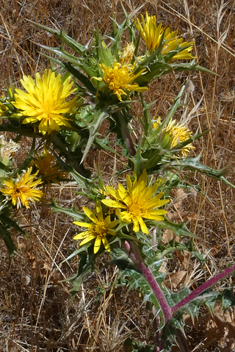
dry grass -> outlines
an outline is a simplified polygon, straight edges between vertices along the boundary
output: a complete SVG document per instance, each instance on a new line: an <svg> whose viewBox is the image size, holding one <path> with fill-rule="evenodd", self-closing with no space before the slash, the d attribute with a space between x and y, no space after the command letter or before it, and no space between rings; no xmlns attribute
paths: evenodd
<svg viewBox="0 0 235 352"><path fill-rule="evenodd" d="M137 293L120 288L114 288L118 273L116 268L110 269L105 268L106 256L101 259L99 264L100 272L89 275L74 300L70 301L69 282L62 281L76 273L77 259L61 263L76 248L72 238L76 230L69 217L53 214L45 207L39 208L35 207L29 211L18 211L15 215L29 234L28 238L15 234L18 251L9 268L8 254L0 241L0 351L101 351L123 351L122 343L128 336L151 344L153 337L151 320ZM124 5L128 11L141 7L139 13L155 14L157 19L173 29L177 28L186 40L195 40L196 55L201 65L216 72L218 76L192 72L172 74L162 78L152 84L148 96L149 101L158 99L153 114L164 116L183 82L190 79L194 85L187 95L187 114L193 131L210 129L209 133L196 143L196 154L202 150L202 161L216 169L228 166L228 179L234 183L235 151L234 124L235 93L234 89L235 71L235 50L234 1L200 0L137 1L125 0ZM102 33L109 32L111 25L111 14L120 22L123 16L119 0L26 0L16 1L0 0L0 62L1 72L0 91L4 92L6 86L10 81L17 85L23 74L34 74L48 66L48 62L41 54L37 43L53 46L57 44L54 38L33 26L27 19L57 28L64 28L70 36L84 44L88 42L94 29L98 25ZM175 258L175 270L187 272L182 284L196 285L198 280L204 280L227 265L235 255L234 239L235 241L234 191L214 180L198 176L190 182L201 183L202 189L210 199L210 203L203 197L196 194L181 195L175 203L175 213L171 215L177 220L186 221L190 229L204 240L195 244L209 258L204 275L189 263L189 258ZM202 318L187 330L189 344L192 351L232 351L235 332L231 333L232 325L223 316L212 322L206 313L202 311ZM80 208L82 200L73 193L77 186L72 183L54 187L52 191L59 204L70 208L74 203ZM92 169L99 161L107 178L112 177L112 168L109 156L103 154L99 160L94 151L87 161ZM27 150L27 138L22 143L22 149L14 158L18 165L25 159L22 150ZM220 284L234 283L232 278ZM230 329L226 338L225 329Z"/></svg>

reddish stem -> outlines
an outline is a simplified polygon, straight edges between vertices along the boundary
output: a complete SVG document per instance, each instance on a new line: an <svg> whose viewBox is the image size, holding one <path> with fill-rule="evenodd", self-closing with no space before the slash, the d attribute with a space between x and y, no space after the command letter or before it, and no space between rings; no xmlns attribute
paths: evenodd
<svg viewBox="0 0 235 352"><path fill-rule="evenodd" d="M131 248L129 242L125 242L125 246L128 251L132 250L131 257L134 262L137 266L140 272L148 283L153 291L158 301L164 316L165 324L169 321L172 315L171 314L171 309L163 293L154 276L149 268L145 266L138 247L135 242L131 242Z"/></svg>
<svg viewBox="0 0 235 352"><path fill-rule="evenodd" d="M200 286L187 296L181 301L177 303L174 307L171 308L171 312L173 316L180 308L181 308L192 301L204 291L209 288L220 280L222 279L234 271L235 271L235 263L234 265L226 269L221 273L216 275Z"/></svg>

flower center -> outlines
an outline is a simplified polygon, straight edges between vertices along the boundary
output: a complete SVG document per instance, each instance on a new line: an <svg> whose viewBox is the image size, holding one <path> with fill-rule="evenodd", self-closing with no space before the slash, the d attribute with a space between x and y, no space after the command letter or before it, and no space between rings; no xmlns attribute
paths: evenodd
<svg viewBox="0 0 235 352"><path fill-rule="evenodd" d="M17 187L16 187L14 191L15 191L15 195L19 196L18 195L20 194L21 190L21 188Z"/></svg>
<svg viewBox="0 0 235 352"><path fill-rule="evenodd" d="M94 228L94 230L93 230L96 235L97 236L102 237L106 237L107 233L107 229L104 222L100 222L100 223L95 225Z"/></svg>
<svg viewBox="0 0 235 352"><path fill-rule="evenodd" d="M129 213L134 216L142 216L143 212L143 210L142 206L136 203L133 203L129 208Z"/></svg>

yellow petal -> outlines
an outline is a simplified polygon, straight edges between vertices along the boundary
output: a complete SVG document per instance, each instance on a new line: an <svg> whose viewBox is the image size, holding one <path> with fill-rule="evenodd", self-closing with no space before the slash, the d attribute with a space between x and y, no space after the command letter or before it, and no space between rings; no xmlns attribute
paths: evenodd
<svg viewBox="0 0 235 352"><path fill-rule="evenodd" d="M95 243L94 246L94 251L95 255L99 250L101 245L101 238L100 237L96 237Z"/></svg>

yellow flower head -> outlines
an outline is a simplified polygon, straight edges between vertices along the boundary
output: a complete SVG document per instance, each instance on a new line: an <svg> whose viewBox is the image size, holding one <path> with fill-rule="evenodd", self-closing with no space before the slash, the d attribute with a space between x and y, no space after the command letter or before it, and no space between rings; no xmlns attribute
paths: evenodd
<svg viewBox="0 0 235 352"><path fill-rule="evenodd" d="M34 165L36 166L39 171L39 175L41 176L43 181L46 181L49 185L54 182L55 183L59 183L59 179L65 177L65 173L61 171L59 166L54 155L50 152L48 151L46 147L44 147L44 151L42 155L38 156L34 161Z"/></svg>
<svg viewBox="0 0 235 352"><path fill-rule="evenodd" d="M101 201L109 207L120 209L118 213L120 217L123 222L132 223L134 224L133 229L134 232L138 232L141 228L142 233L148 234L149 232L147 227L143 219L148 219L156 221L160 221L165 219L161 216L167 213L167 211L160 209L156 209L162 206L170 201L161 199L164 193L162 192L156 195L155 195L160 182L156 182L152 187L147 186L147 174L145 169L142 174L137 181L135 173L134 176L135 180L132 182L129 175L126 176L127 188L126 190L123 185L119 184L117 190L112 187L107 186L107 191L114 199L106 199Z"/></svg>
<svg viewBox="0 0 235 352"><path fill-rule="evenodd" d="M181 48L188 47L178 53L174 55L171 59L191 59L195 58L189 53L193 48L194 42L184 42L182 38L177 38L178 31L171 32L169 28L164 29L161 22L157 27L156 20L156 16L149 16L146 11L146 20L141 14L142 24L138 18L135 22L135 26L139 31L146 44L147 48L151 54L159 47L160 43L163 43L162 54L166 54L176 49Z"/></svg>
<svg viewBox="0 0 235 352"><path fill-rule="evenodd" d="M171 120L166 128L166 132L170 132L173 138L171 145L171 149L172 148L178 144L185 141L191 137L192 136L192 132L183 124L181 124L179 125L175 120L172 121ZM186 157L190 151L194 149L192 142L184 147L179 151L179 156L182 157Z"/></svg>
<svg viewBox="0 0 235 352"><path fill-rule="evenodd" d="M133 58L135 47L133 43L127 43L124 49L121 53L119 61L122 64L120 65L130 64Z"/></svg>
<svg viewBox="0 0 235 352"><path fill-rule="evenodd" d="M104 64L100 65L104 74L101 80L107 85L109 90L113 92L117 96L120 101L122 101L122 95L128 95L125 91L136 91L143 92L149 89L146 87L141 87L136 83L132 84L136 78L142 74L146 69L141 70L136 76L133 72L136 65L126 64L122 65L122 64L118 62L114 62L112 67L108 67Z"/></svg>
<svg viewBox="0 0 235 352"><path fill-rule="evenodd" d="M71 113L74 108L77 105L75 97L73 100L66 101L70 94L74 92L76 89L71 90L73 83L70 83L70 76L63 82L59 73L56 77L55 73L50 70L47 73L46 69L41 79L40 74L36 72L36 83L31 76L23 76L21 83L27 92L20 89L16 89L15 100L13 104L17 109L21 110L22 116L28 116L23 120L23 124L40 122L39 127L39 132L43 134L50 133L54 131L59 131L61 126L64 126L70 128L71 126L67 119L62 114Z"/></svg>
<svg viewBox="0 0 235 352"><path fill-rule="evenodd" d="M176 146L178 144L185 141L191 137L193 133L183 124L179 124L176 120L170 120L170 121L166 127L162 130L162 133L166 133L170 134L171 138L172 138L171 147L172 148ZM194 149L194 146L190 143L182 148L178 153L180 157L186 157L190 151ZM158 127L153 122L153 126L156 130Z"/></svg>
<svg viewBox="0 0 235 352"><path fill-rule="evenodd" d="M31 176L32 166L25 171L23 175L19 176L17 173L17 179L13 181L12 177L9 181L4 181L5 186L0 190L7 198L11 198L12 204L17 206L17 209L23 206L30 209L29 202L33 202L38 201L42 198L44 192L35 188L43 182L40 180L34 180L38 172L32 175Z"/></svg>
<svg viewBox="0 0 235 352"><path fill-rule="evenodd" d="M82 240L79 246L81 246L94 239L95 239L94 248L94 253L97 253L99 250L102 242L106 250L110 252L110 247L108 241L106 237L108 235L115 235L116 231L113 228L118 224L119 220L110 221L110 215L105 218L103 216L102 208L99 202L97 202L96 207L96 216L92 211L85 207L83 207L83 210L86 215L94 223L88 223L75 221L74 224L83 227L87 228L87 231L82 232L76 235L73 239L78 240Z"/></svg>

